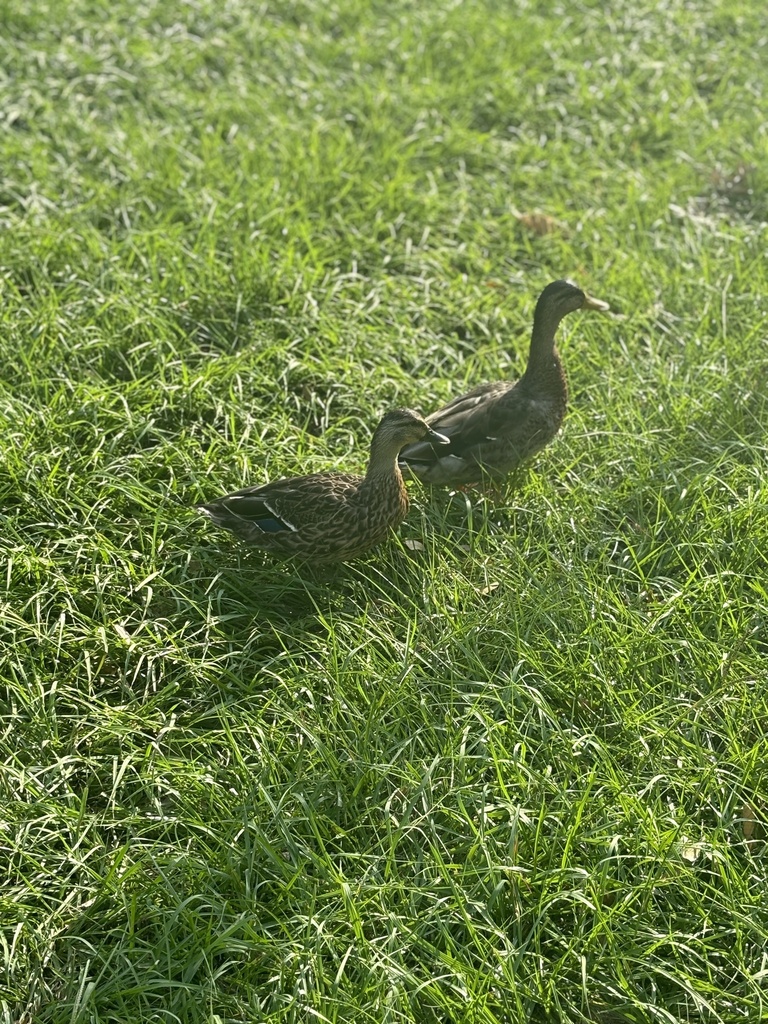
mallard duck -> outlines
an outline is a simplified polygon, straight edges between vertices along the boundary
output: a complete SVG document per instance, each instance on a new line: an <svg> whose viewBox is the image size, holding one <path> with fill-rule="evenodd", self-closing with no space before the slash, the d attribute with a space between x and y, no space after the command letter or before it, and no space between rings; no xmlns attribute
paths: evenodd
<svg viewBox="0 0 768 1024"><path fill-rule="evenodd" d="M501 381L479 385L427 417L428 425L449 439L450 445L435 448L428 437L407 446L400 452L400 468L427 483L454 486L475 485L484 479L502 479L546 445L558 432L565 416L568 396L567 382L555 343L555 333L563 317L580 308L608 311L608 303L592 298L568 280L558 280L549 284L540 295L535 309L528 366L518 382Z"/></svg>
<svg viewBox="0 0 768 1024"><path fill-rule="evenodd" d="M448 439L431 429L419 414L409 409L396 409L386 414L379 423L372 438L368 468L365 477L342 473L321 473L279 480L267 484L248 487L203 505L197 506L198 510L248 544L276 554L318 563L349 560L383 541L405 518L408 508L408 495L396 459L403 445L428 437L433 444L448 443Z"/></svg>

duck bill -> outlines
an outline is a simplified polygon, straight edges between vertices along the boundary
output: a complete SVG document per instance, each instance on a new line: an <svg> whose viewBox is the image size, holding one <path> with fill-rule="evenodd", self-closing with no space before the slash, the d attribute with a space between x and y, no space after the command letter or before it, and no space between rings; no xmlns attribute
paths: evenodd
<svg viewBox="0 0 768 1024"><path fill-rule="evenodd" d="M443 445L451 443L450 438L431 429L429 429L425 436L426 439L435 443Z"/></svg>
<svg viewBox="0 0 768 1024"><path fill-rule="evenodd" d="M610 310L609 304L603 301L593 297L585 293L585 299L582 308L592 309L597 311L606 312Z"/></svg>

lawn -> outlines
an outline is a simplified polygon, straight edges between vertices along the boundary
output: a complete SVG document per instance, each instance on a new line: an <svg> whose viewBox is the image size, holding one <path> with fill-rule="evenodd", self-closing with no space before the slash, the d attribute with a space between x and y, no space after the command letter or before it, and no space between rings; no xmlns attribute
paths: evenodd
<svg viewBox="0 0 768 1024"><path fill-rule="evenodd" d="M1 1024L295 1024L750 1023L768 1019L768 441L768 73L764 4L753 0L621 0L558 6L537 0L372 0L7 2L0 34L0 388L3 594L0 598ZM399 537L353 565L312 570L270 560L205 523L192 506L232 489L285 474L364 467L373 426L387 409L403 404L429 412L474 383L520 375L537 293L562 276L612 304L612 314L572 313L558 335L573 399L563 432L500 496L411 487L412 509Z"/></svg>

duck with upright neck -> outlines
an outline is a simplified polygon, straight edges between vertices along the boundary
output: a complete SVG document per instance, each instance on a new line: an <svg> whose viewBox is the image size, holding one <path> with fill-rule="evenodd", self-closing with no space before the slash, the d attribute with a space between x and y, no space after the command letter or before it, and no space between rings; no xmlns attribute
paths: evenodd
<svg viewBox="0 0 768 1024"><path fill-rule="evenodd" d="M481 384L425 418L430 427L449 440L450 444L433 445L428 437L404 447L398 460L405 473L430 484L460 487L501 480L550 442L560 429L566 412L568 397L567 381L555 343L555 334L563 317L579 308L608 311L608 304L588 295L569 280L558 280L549 284L540 295L535 309L528 364L524 374L517 382L503 381Z"/></svg>

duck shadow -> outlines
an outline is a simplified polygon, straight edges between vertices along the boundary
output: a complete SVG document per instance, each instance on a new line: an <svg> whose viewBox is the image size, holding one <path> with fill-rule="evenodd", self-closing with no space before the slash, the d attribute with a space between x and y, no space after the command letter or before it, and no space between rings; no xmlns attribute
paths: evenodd
<svg viewBox="0 0 768 1024"><path fill-rule="evenodd" d="M225 534L197 534L194 523L184 516L167 523L163 545L163 570L153 581L151 614L175 633L189 635L198 644L207 642L253 654L258 649L259 661L289 650L317 649L318 642L329 641L338 621L357 619L367 607L385 602L408 604L420 600L422 571L406 546L395 539L371 551L366 557L354 561L318 565L289 559L281 560L254 548L250 548Z"/></svg>
<svg viewBox="0 0 768 1024"><path fill-rule="evenodd" d="M395 537L355 561L322 565L278 559L223 534L198 532L192 519L184 515L167 522L163 544L163 571L154 579L150 614L203 651L215 648L230 657L239 651L247 662L263 664L286 653L317 652L333 641L334 630L341 622L352 623L369 613L405 621L432 608L432 582L447 571L467 573L484 549L483 539L492 534L509 533L509 508L496 508L486 499L469 493L412 489L412 512Z"/></svg>

